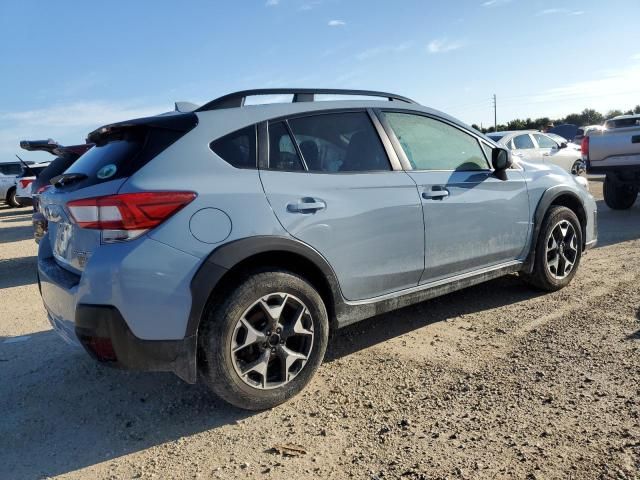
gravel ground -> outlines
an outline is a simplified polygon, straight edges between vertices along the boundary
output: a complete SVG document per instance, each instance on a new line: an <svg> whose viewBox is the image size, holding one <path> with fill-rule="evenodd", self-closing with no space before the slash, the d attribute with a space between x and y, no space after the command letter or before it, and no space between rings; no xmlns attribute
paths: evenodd
<svg viewBox="0 0 640 480"><path fill-rule="evenodd" d="M38 294L34 271L36 246L31 237L29 210L0 209L0 478L254 478L275 479L328 478L402 479L491 478L563 479L572 478L640 478L640 201L629 211L615 213L599 202L600 247L588 252L572 285L559 292L543 295L528 288L514 275L351 326L339 332L331 341L327 359L308 388L294 400L270 411L249 413L227 406L200 385L188 385L169 374L130 373L104 368L57 338L49 327ZM601 197L601 181L591 180L595 196ZM283 444L299 445L302 451L277 450Z"/></svg>

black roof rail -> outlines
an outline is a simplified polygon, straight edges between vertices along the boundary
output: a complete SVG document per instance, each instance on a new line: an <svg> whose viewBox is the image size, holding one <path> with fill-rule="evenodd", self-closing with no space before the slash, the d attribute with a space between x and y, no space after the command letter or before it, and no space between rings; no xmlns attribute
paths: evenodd
<svg viewBox="0 0 640 480"><path fill-rule="evenodd" d="M209 102L197 109L196 112L230 108L242 107L245 103L247 97L262 95L293 95L293 102L313 102L315 99L315 95L333 95L360 96L381 97L386 98L390 101L399 101L412 104L418 103L408 98L391 93L365 90L329 89L299 88L271 88L269 89L257 89L240 91L225 95Z"/></svg>

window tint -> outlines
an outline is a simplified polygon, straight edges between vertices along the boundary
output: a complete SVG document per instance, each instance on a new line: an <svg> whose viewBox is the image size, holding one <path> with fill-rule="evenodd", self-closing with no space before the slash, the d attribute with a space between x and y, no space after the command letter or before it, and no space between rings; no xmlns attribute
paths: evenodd
<svg viewBox="0 0 640 480"><path fill-rule="evenodd" d="M237 168L256 169L256 131L255 126L250 126L227 135L211 143L210 148L219 156L228 163Z"/></svg>
<svg viewBox="0 0 640 480"><path fill-rule="evenodd" d="M385 113L386 118L394 131L409 161L414 169L421 170L459 170L463 171L488 169L488 165L478 141L473 137L452 126L433 119L418 115L399 113Z"/></svg>
<svg viewBox="0 0 640 480"><path fill-rule="evenodd" d="M538 134L533 134L538 144L539 148L555 148L558 146L556 142L550 138L544 135Z"/></svg>
<svg viewBox="0 0 640 480"><path fill-rule="evenodd" d="M269 168L277 170L292 171L297 171L304 170L302 163L286 126L283 122L269 124Z"/></svg>
<svg viewBox="0 0 640 480"><path fill-rule="evenodd" d="M513 149L531 149L535 148L533 142L528 134L517 136L513 139Z"/></svg>
<svg viewBox="0 0 640 480"><path fill-rule="evenodd" d="M290 127L309 171L326 172L384 171L390 169L390 164L380 139L367 113L363 112L354 113L338 113L324 114L298 118L289 120Z"/></svg>

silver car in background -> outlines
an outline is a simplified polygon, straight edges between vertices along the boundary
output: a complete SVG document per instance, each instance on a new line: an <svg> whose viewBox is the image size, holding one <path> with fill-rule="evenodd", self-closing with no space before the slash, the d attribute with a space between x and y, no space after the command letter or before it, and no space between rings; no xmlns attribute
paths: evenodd
<svg viewBox="0 0 640 480"><path fill-rule="evenodd" d="M520 158L526 161L546 163L558 165L564 170L575 175L580 175L585 171L585 167L580 150L576 148L569 148L569 143L565 142L560 142L545 133L533 130L521 130L517 131L504 131L489 133L487 136L499 144L509 149L515 157Z"/></svg>

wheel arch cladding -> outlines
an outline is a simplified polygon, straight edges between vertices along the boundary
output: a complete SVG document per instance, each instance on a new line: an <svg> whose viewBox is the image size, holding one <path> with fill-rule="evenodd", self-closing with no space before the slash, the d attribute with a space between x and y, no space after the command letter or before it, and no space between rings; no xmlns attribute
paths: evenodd
<svg viewBox="0 0 640 480"><path fill-rule="evenodd" d="M196 274L191 282L192 300L192 307L189 318L186 335L192 335L197 333L207 309L241 281L248 273L273 268L283 269L299 275L313 285L324 301L332 330L337 327L336 314L336 306L342 302L342 297L336 276L327 261L317 252L302 242L284 237L251 237L228 243L216 249L209 255Z"/></svg>
<svg viewBox="0 0 640 480"><path fill-rule="evenodd" d="M542 224L547 213L552 206L563 206L573 211L576 215L579 221L583 233L582 238L582 249L585 249L587 215L583 204L578 195L570 190L558 186L547 189L539 202L535 212L534 221L534 227L531 242L530 252L526 262L525 272L531 272L535 262L535 251Z"/></svg>

